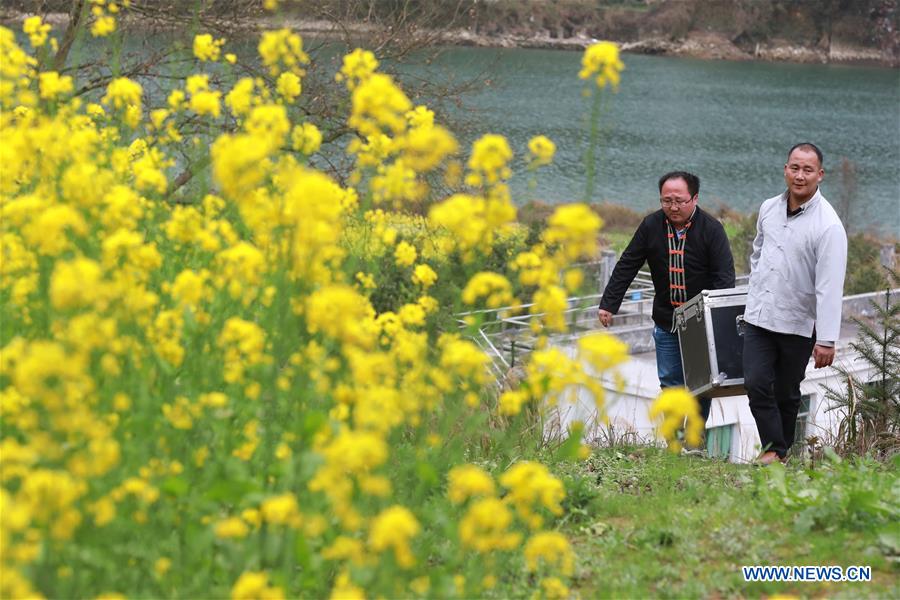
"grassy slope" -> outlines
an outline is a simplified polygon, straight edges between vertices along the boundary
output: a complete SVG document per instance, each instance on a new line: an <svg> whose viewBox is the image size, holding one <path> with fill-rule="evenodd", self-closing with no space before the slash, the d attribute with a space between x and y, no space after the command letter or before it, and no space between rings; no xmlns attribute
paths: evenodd
<svg viewBox="0 0 900 600"><path fill-rule="evenodd" d="M600 450L586 462L571 466L567 479L569 511L562 529L573 539L579 558L575 586L582 598L613 597L758 597L781 593L809 597L900 597L900 558L895 547L886 547L879 536L892 528L896 539L896 523L860 525L858 521L835 519L805 532L797 530L798 512L771 510L760 499L760 479L769 476L758 468L671 454L655 449ZM871 565L873 572L872 583L744 583L740 567L744 565ZM895 467L885 474L893 483L894 492L900 488ZM788 467L788 479L801 467Z"/></svg>

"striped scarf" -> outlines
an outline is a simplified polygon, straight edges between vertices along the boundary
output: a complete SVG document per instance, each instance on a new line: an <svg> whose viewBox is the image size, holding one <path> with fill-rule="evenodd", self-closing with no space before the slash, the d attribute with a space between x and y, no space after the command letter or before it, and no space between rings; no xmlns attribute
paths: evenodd
<svg viewBox="0 0 900 600"><path fill-rule="evenodd" d="M671 223L667 219L667 229L669 264L669 280L670 302L673 307L678 307L687 301L684 254L685 243L692 220L686 223L684 230L680 237ZM674 319L672 333L675 332Z"/></svg>

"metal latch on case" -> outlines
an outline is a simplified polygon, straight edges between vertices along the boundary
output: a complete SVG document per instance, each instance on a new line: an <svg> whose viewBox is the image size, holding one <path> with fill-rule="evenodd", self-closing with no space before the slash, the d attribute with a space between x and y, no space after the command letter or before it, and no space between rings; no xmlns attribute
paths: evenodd
<svg viewBox="0 0 900 600"><path fill-rule="evenodd" d="M683 313L683 317L685 322L692 318L696 316L698 319L698 321L702 320L702 312L696 303L684 309Z"/></svg>

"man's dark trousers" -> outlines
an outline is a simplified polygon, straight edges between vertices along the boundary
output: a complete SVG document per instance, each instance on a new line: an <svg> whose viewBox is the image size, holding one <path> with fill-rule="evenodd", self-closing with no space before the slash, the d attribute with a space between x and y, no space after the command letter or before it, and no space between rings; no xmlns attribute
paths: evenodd
<svg viewBox="0 0 900 600"><path fill-rule="evenodd" d="M797 415L801 399L800 384L805 377L805 373L816 338L774 332L746 323L743 350L744 383L749 399L750 408L757 425L763 450L776 452L783 459L794 440Z"/></svg>

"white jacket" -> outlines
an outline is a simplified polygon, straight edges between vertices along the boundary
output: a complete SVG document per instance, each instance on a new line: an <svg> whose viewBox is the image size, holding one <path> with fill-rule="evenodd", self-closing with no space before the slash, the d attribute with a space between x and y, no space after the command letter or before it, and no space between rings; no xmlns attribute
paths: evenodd
<svg viewBox="0 0 900 600"><path fill-rule="evenodd" d="M760 208L756 236L750 261L751 272L744 318L748 322L770 331L811 337L815 328L816 342L831 345L838 340L840 333L843 288L847 259L847 237L841 221L833 208L817 189L814 196L803 205L799 214L787 217L787 192L765 201Z"/></svg>

